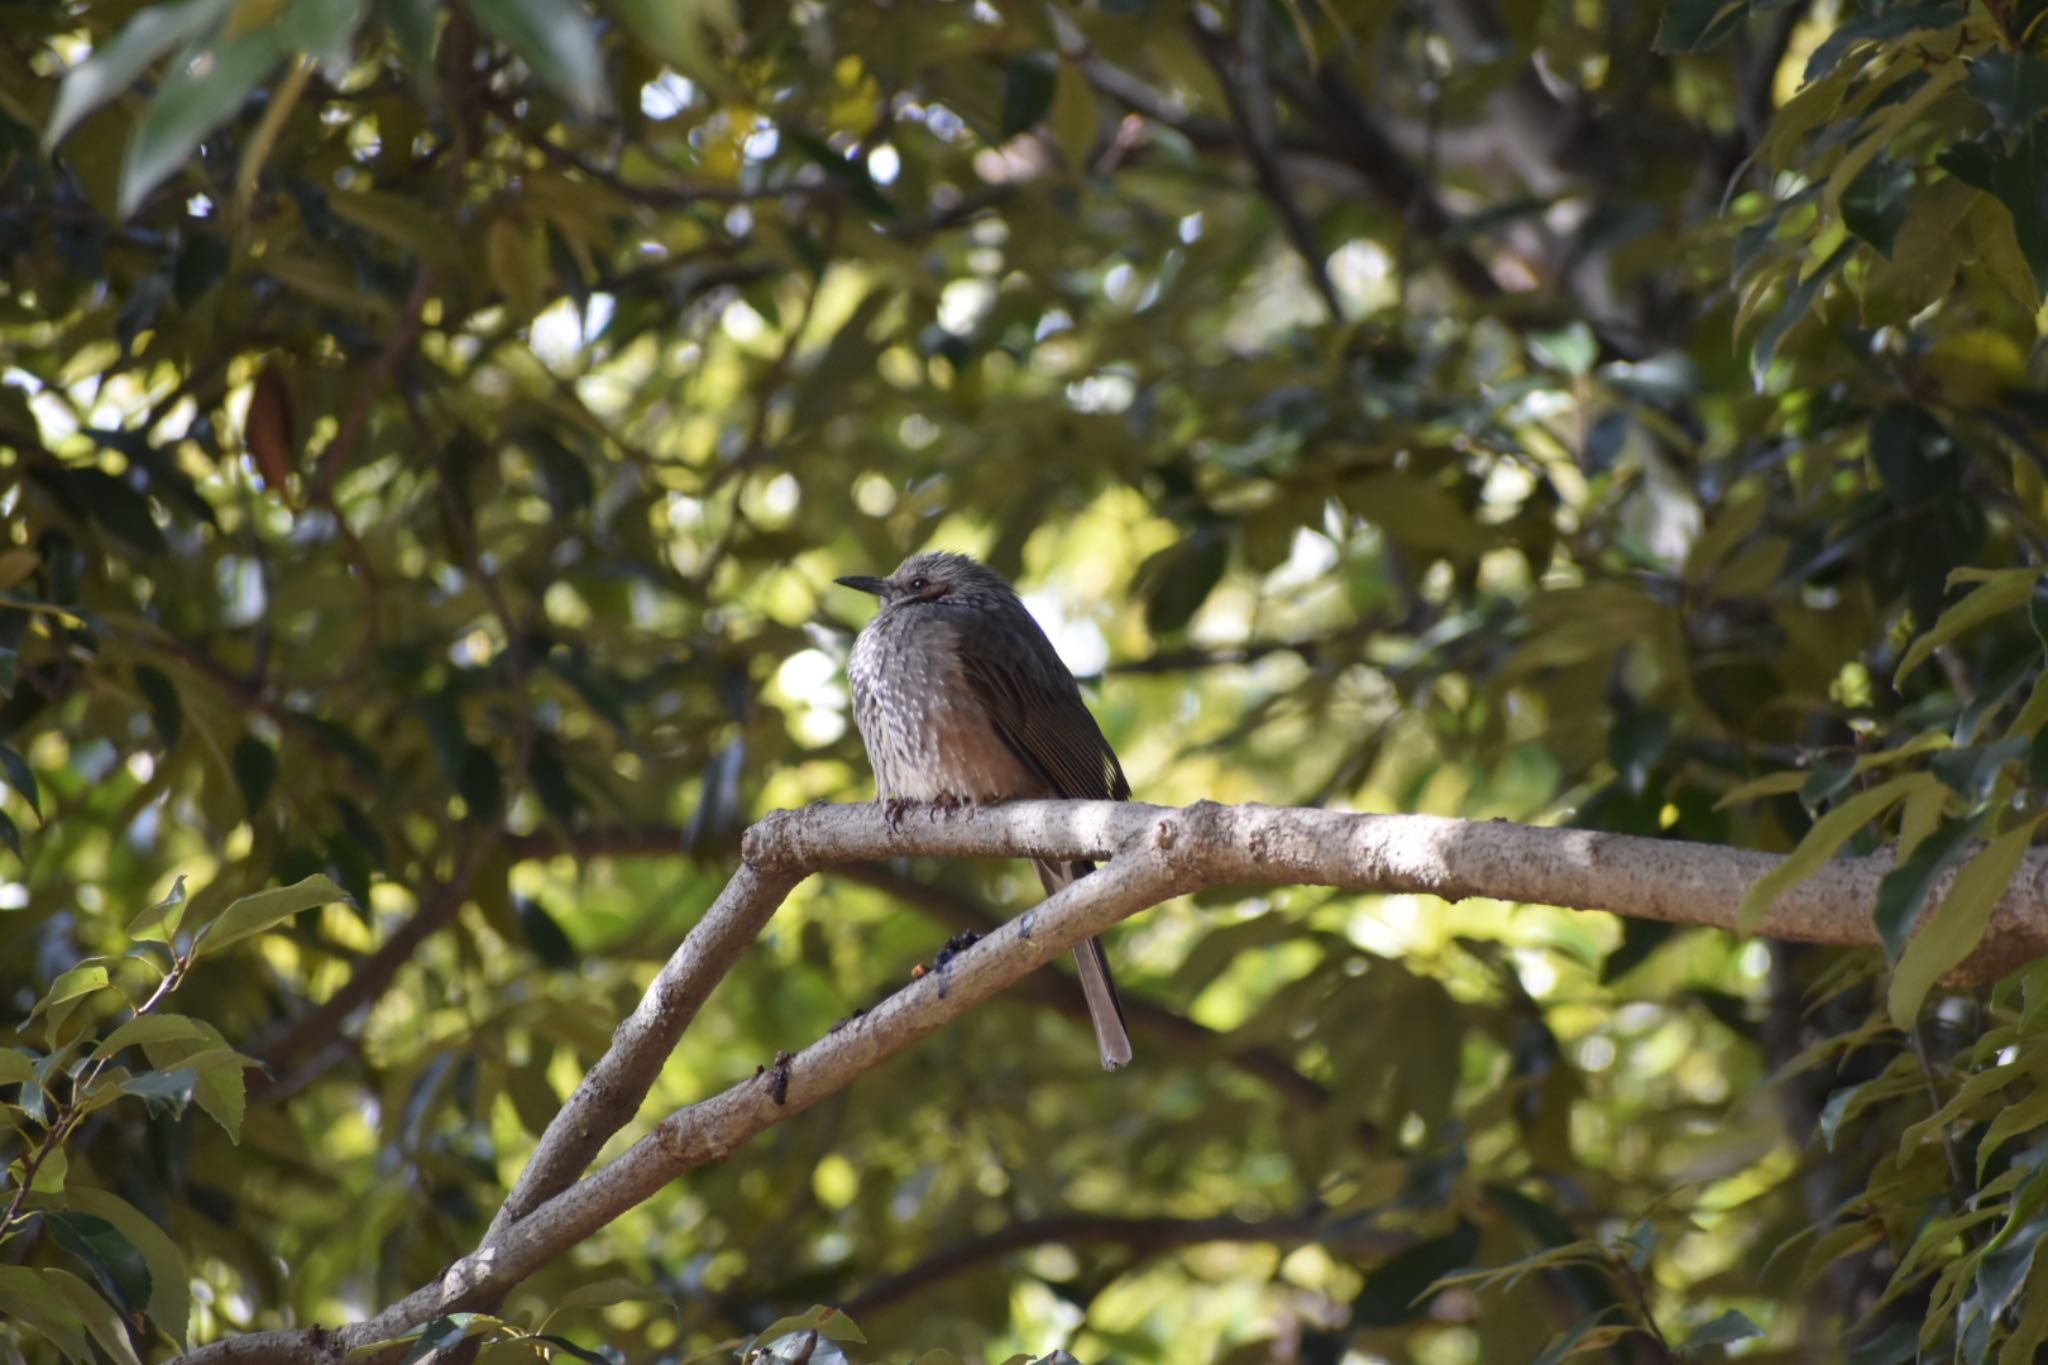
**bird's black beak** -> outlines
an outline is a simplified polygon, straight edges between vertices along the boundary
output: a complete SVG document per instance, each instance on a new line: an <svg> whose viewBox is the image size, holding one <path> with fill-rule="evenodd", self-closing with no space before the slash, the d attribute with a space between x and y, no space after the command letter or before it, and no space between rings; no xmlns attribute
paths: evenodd
<svg viewBox="0 0 2048 1365"><path fill-rule="evenodd" d="M834 580L840 585L880 597L884 595L887 587L887 579L868 576L846 576Z"/></svg>

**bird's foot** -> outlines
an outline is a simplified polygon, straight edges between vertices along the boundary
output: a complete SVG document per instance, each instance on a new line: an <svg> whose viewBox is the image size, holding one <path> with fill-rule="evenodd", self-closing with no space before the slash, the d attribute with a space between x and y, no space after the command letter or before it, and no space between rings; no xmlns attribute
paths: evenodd
<svg viewBox="0 0 2048 1365"><path fill-rule="evenodd" d="M978 942L980 935L972 931L964 931L949 940L934 957L933 970L943 970L956 957Z"/></svg>
<svg viewBox="0 0 2048 1365"><path fill-rule="evenodd" d="M942 814L949 818L964 806L971 809L973 804L972 800L953 793L943 793L929 802L928 820L936 821Z"/></svg>
<svg viewBox="0 0 2048 1365"><path fill-rule="evenodd" d="M885 820L891 830L900 829L904 816L913 803L901 797L890 797L882 802Z"/></svg>

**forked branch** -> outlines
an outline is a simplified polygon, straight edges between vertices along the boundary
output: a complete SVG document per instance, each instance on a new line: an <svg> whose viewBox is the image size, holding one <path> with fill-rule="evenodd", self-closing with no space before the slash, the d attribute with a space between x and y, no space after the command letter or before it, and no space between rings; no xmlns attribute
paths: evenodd
<svg viewBox="0 0 2048 1365"><path fill-rule="evenodd" d="M1731 929L1745 890L1782 859L1736 848L1507 823L1204 803L1181 809L1117 802L1027 802L930 818L920 812L892 823L878 805L823 806L771 814L746 834L742 868L650 986L642 1002L541 1139L530 1164L479 1249L376 1317L349 1327L249 1334L189 1352L187 1362L339 1362L354 1348L392 1339L442 1315L493 1300L687 1171L727 1156L758 1133L816 1103L1085 939L1175 895L1218 886L1322 885L1372 893L1413 893L1559 905L1691 925ZM677 1041L708 995L798 882L819 869L908 855L1097 859L1103 866L807 1048L720 1094L671 1113L619 1158L575 1184L605 1142L631 1120ZM1766 937L1848 946L1876 943L1869 913L1890 858L1835 861L1781 897L1761 924ZM1989 932L1957 976L1982 981L2048 952L2048 852L2033 852L1994 912Z"/></svg>

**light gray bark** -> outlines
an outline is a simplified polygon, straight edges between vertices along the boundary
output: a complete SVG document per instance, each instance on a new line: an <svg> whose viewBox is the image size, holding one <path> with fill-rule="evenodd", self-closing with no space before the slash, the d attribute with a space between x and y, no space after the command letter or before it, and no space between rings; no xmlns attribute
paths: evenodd
<svg viewBox="0 0 2048 1365"><path fill-rule="evenodd" d="M1730 930L1743 892L1782 858L1735 848L1511 823L1199 803L1181 810L1126 802L1044 801L934 815L918 809L892 824L878 805L821 806L770 814L746 833L741 870L659 974L600 1061L550 1126L482 1245L429 1284L369 1320L338 1329L256 1333L202 1347L180 1358L186 1362L341 1362L347 1353L501 1294L687 1171L727 1156L763 1130L816 1103L1017 980L1123 919L1180 894L1217 886L1321 885L1372 893L1422 893L1454 901L1476 895ZM670 1114L626 1152L584 1180L577 1178L607 1140L632 1119L676 1042L709 993L801 879L835 865L914 855L1098 860L1102 866L853 1020L746 1082ZM1760 928L1765 937L1838 945L1876 944L1870 911L1890 856L1835 861L1781 897ZM2048 850L2029 854L1958 980L1983 981L2048 952Z"/></svg>

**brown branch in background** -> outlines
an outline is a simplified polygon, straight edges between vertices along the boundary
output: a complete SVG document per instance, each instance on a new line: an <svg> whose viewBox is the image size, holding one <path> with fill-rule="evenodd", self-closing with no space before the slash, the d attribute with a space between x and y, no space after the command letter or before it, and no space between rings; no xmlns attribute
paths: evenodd
<svg viewBox="0 0 2048 1365"><path fill-rule="evenodd" d="M1116 1247L1139 1259L1208 1243L1268 1243L1278 1246L1323 1245L1352 1255L1382 1257L1408 1249L1417 1239L1409 1233L1361 1226L1354 1220L1325 1220L1304 1216L1245 1219L1227 1217L1191 1218L1068 1215L1015 1221L992 1233L960 1241L864 1288L841 1307L855 1317L889 1309L904 1300L1021 1249L1054 1244Z"/></svg>
<svg viewBox="0 0 2048 1365"><path fill-rule="evenodd" d="M1433 188L1415 171L1360 98L1332 64L1325 64L1317 73L1313 90L1321 92L1317 111L1337 133L1346 158L1389 204L1409 214L1411 222L1429 238L1436 259L1464 290L1478 299L1496 299L1505 292L1488 267L1476 256L1453 240L1460 223L1435 196ZM1299 100L1307 97L1310 87L1296 87L1292 95Z"/></svg>
<svg viewBox="0 0 2048 1365"><path fill-rule="evenodd" d="M336 480L354 458L374 404L391 380L423 329L425 308L436 284L437 273L432 263L423 260L417 269L413 283L393 333L363 378L354 401L342 418L334 438L321 453L309 484L309 501L332 510L331 490Z"/></svg>
<svg viewBox="0 0 2048 1365"><path fill-rule="evenodd" d="M1189 17L1186 26L1223 86L1239 143L1267 200L1273 207L1333 324L1343 322L1343 308L1329 276L1327 261L1314 230L1278 160L1274 137L1274 108L1268 80L1265 51L1264 4L1254 0L1237 6L1238 50L1233 54L1199 17Z"/></svg>
<svg viewBox="0 0 2048 1365"><path fill-rule="evenodd" d="M374 951L360 961L349 979L329 998L288 1025L255 1053L274 1077L299 1059L335 1040L349 1016L383 996L402 967L428 938L452 921L467 898L472 884L494 842L487 837L478 839L464 855L453 874L424 898L414 914ZM252 1084L252 1098L266 1099L281 1081L262 1079Z"/></svg>

